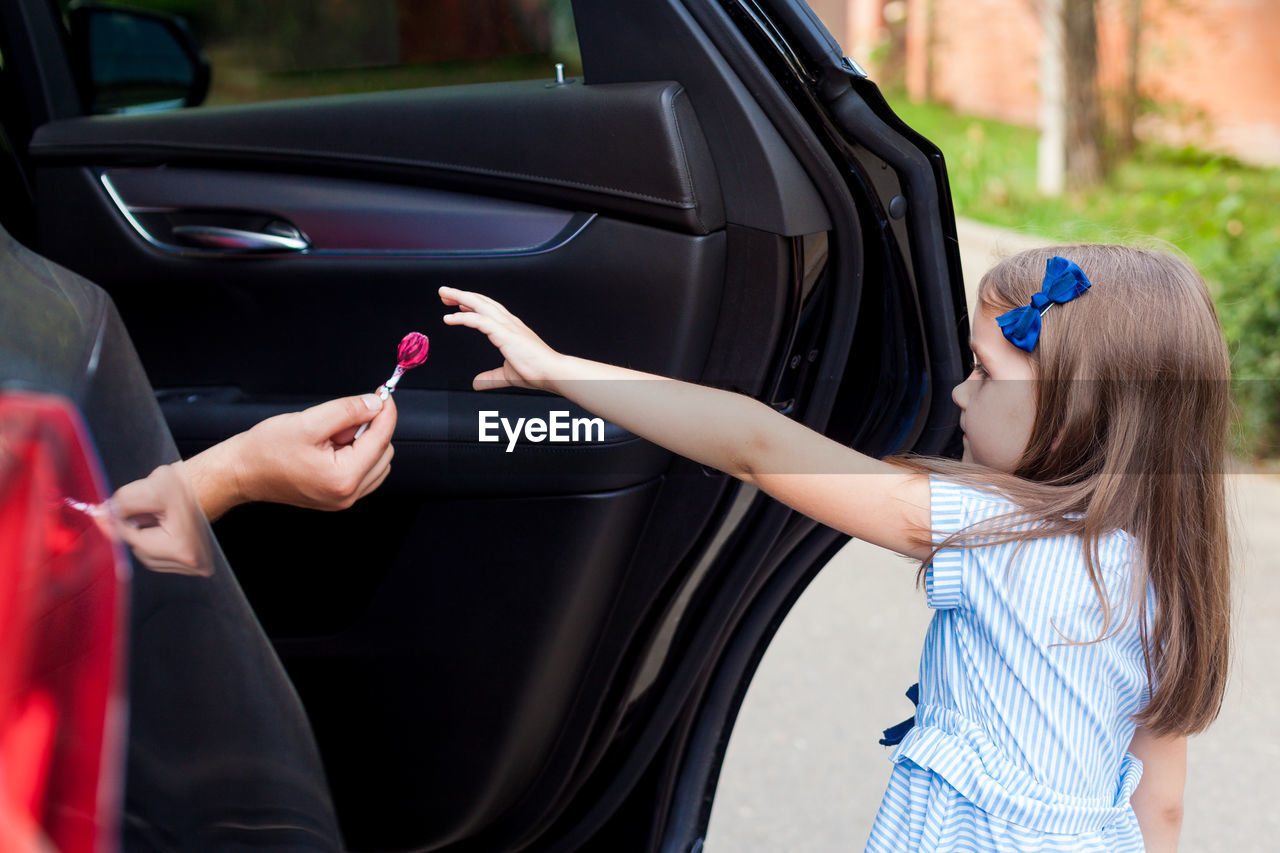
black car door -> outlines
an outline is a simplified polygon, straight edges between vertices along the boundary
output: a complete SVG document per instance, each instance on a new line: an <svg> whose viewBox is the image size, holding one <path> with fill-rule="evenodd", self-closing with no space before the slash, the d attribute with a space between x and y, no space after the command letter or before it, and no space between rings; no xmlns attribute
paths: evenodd
<svg viewBox="0 0 1280 853"><path fill-rule="evenodd" d="M586 76L111 116L83 116L58 18L47 0L5 0L7 46L21 72L31 135L24 150L37 250L104 286L116 301L183 453L194 452L271 414L369 389L386 378L399 337L416 328L432 337L431 359L401 383L394 469L381 491L336 516L266 505L237 509L214 529L302 698L316 733L346 840L354 849L685 849L702 832L727 729L759 652L791 601L843 540L749 489L611 427L568 441L480 441L483 411L510 419L587 416L547 394L473 392L469 379L497 361L480 335L442 325L439 284L480 291L503 301L559 350L741 391L868 453L954 450L955 420L945 393L963 374L963 307L946 179L936 150L901 126L802 4L780 0L578 0L573 6Z"/></svg>

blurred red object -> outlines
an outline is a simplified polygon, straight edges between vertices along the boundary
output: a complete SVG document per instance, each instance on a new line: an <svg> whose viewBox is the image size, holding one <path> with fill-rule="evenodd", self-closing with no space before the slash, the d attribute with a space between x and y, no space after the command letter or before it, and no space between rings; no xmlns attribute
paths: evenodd
<svg viewBox="0 0 1280 853"><path fill-rule="evenodd" d="M107 496L95 452L76 410L64 398L20 392L0 392L0 850L114 851L118 846L118 820L123 773L125 701L122 685L125 645L128 569L121 550L93 516Z"/></svg>

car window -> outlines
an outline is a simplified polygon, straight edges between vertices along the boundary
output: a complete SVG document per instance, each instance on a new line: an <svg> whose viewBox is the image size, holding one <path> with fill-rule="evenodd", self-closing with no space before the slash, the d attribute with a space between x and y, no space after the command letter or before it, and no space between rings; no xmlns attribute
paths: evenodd
<svg viewBox="0 0 1280 853"><path fill-rule="evenodd" d="M566 76L581 75L581 63L569 0L271 0L109 0L104 4L180 16L203 47L211 66L211 83L205 106L470 83L553 77L556 63L564 63ZM54 0L64 14L76 0Z"/></svg>
<svg viewBox="0 0 1280 853"><path fill-rule="evenodd" d="M17 78L6 59L10 52L5 32L0 31L0 224L20 241L30 242L34 220L34 208L27 168L22 152L30 135L30 127Z"/></svg>

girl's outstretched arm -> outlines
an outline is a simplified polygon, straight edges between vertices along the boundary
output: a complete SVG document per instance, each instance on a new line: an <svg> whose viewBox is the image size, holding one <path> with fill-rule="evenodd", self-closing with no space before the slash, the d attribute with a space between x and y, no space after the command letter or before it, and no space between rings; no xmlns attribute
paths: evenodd
<svg viewBox="0 0 1280 853"><path fill-rule="evenodd" d="M1148 853L1174 853L1178 847L1181 828L1187 756L1187 738L1182 735L1158 736L1139 726L1130 744L1129 751L1143 762L1143 775L1131 799Z"/></svg>
<svg viewBox="0 0 1280 853"><path fill-rule="evenodd" d="M474 387L482 389L512 386L552 391L648 440L756 486L796 510L851 535L918 559L928 555L929 487L926 477L859 453L785 417L764 404L743 395L568 356L556 352L500 304L484 295L441 287L441 301L460 310L443 318L447 324L469 326L485 334L504 356L504 365L475 376Z"/></svg>

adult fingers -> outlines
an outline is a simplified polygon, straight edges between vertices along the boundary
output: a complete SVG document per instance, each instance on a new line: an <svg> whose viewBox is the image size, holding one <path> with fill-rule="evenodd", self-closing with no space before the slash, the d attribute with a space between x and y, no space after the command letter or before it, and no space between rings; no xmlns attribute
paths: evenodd
<svg viewBox="0 0 1280 853"><path fill-rule="evenodd" d="M378 456L358 458L354 447L340 448L335 457L340 463L320 500L310 505L314 508L330 511L347 509L381 482L389 468L394 449L389 443L377 448ZM366 443L364 435L359 442L365 450L373 445Z"/></svg>
<svg viewBox="0 0 1280 853"><path fill-rule="evenodd" d="M352 444L357 433L359 432L362 425L348 427L335 434L330 437L330 441L337 446L344 446Z"/></svg>
<svg viewBox="0 0 1280 853"><path fill-rule="evenodd" d="M158 466L147 477L125 484L112 495L109 505L117 518L135 527L153 527L166 512L194 501L194 494L180 463Z"/></svg>
<svg viewBox="0 0 1280 853"><path fill-rule="evenodd" d="M150 477L127 483L114 493L109 502L117 517L121 519L129 519L137 516L158 514L165 509L166 503L156 480Z"/></svg>
<svg viewBox="0 0 1280 853"><path fill-rule="evenodd" d="M383 453L365 475L356 493L357 500L363 497L376 489L388 475L395 448L389 444Z"/></svg>
<svg viewBox="0 0 1280 853"><path fill-rule="evenodd" d="M200 530L184 525L172 530L168 523L149 527L135 528L126 524L120 528L120 537L143 565L155 571L209 577L213 572L212 558Z"/></svg>
<svg viewBox="0 0 1280 853"><path fill-rule="evenodd" d="M338 487L343 494L355 494L360 482L388 450L398 417L398 408L389 396L383 408L369 425L368 429L357 439L346 445L338 444L335 438L334 459L337 463Z"/></svg>
<svg viewBox="0 0 1280 853"><path fill-rule="evenodd" d="M384 402L375 394L364 394L331 400L306 409L298 414L304 430L308 436L317 440L327 439L339 434L350 427L356 427L372 420L384 407Z"/></svg>
<svg viewBox="0 0 1280 853"><path fill-rule="evenodd" d="M115 515L122 521L114 526L114 531L144 565L155 570L207 576L213 571L207 528L198 502L179 464L159 467L144 479L127 484L113 495L111 502Z"/></svg>
<svg viewBox="0 0 1280 853"><path fill-rule="evenodd" d="M398 407L394 401L394 396L389 395L383 403L383 408L369 424L368 428L352 446L361 450L361 455L366 453L376 456L373 452L375 448L389 443L394 432L398 419Z"/></svg>
<svg viewBox="0 0 1280 853"><path fill-rule="evenodd" d="M332 444L339 447L351 445L357 437L362 437L370 432L368 428L376 426L382 428L375 430L375 435L379 435L384 431L393 431L398 415L398 409L392 401L393 397L389 393L383 401L383 408L374 416L373 420L353 426L348 427L329 437ZM365 443L370 444L378 439L375 439Z"/></svg>
<svg viewBox="0 0 1280 853"><path fill-rule="evenodd" d="M382 468L376 478L365 490L363 494L369 494L378 489L389 475L391 469L389 464Z"/></svg>

